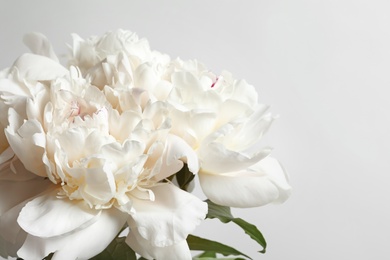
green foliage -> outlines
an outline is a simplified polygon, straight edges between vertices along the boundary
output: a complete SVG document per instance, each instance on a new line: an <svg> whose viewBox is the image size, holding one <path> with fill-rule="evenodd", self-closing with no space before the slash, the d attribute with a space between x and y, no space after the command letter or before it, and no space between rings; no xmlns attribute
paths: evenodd
<svg viewBox="0 0 390 260"><path fill-rule="evenodd" d="M208 211L207 218L211 219L216 218L220 220L221 222L226 223L233 222L244 230L246 234L247 234L260 245L263 247L263 250L259 251L261 253L265 253L267 244L264 237L260 231L259 231L255 225L251 224L244 220L240 218L234 218L229 207L217 205L209 200L207 200L208 206Z"/></svg>
<svg viewBox="0 0 390 260"><path fill-rule="evenodd" d="M106 249L98 255L90 259L93 260L137 260L137 258L135 252L127 245L125 241L125 237L116 237L118 238L114 239Z"/></svg>
<svg viewBox="0 0 390 260"><path fill-rule="evenodd" d="M189 235L187 238L187 242L191 250L204 251L208 254L211 252L216 254L217 253L221 254L225 256L234 255L241 255L251 259L250 257L239 251L231 247L218 242L198 237L193 235ZM212 257L211 259L212 259L216 259ZM210 259L208 256L206 259L208 258Z"/></svg>
<svg viewBox="0 0 390 260"><path fill-rule="evenodd" d="M176 174L176 178L180 188L183 190L187 191L189 185L193 180L195 176L192 172L189 171L187 164L184 164L183 168L178 172Z"/></svg>

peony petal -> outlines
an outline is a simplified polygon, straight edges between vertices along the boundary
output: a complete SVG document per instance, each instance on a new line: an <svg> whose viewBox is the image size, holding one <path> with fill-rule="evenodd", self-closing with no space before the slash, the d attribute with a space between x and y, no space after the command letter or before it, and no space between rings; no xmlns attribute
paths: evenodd
<svg viewBox="0 0 390 260"><path fill-rule="evenodd" d="M15 178L18 181L4 180L0 181L0 216L8 210L27 199L36 195L40 193L52 185L50 181L43 178L37 177L35 175L35 179L29 179L31 180L21 181L22 179Z"/></svg>
<svg viewBox="0 0 390 260"><path fill-rule="evenodd" d="M114 208L106 210L103 210L92 225L68 234L68 235L49 238L44 238L36 237L32 235L28 235L25 242L18 252L18 256L24 259L35 260L41 260L50 253L55 252L51 260L66 260L89 259L103 251L118 234L125 223L128 215ZM81 213L82 218L83 213Z"/></svg>
<svg viewBox="0 0 390 260"><path fill-rule="evenodd" d="M246 170L222 174L214 174L207 172L201 170L199 174L200 182L203 191L210 200L217 204L227 206L244 208L261 206L273 202L284 201L290 195L290 187L287 181L285 172L275 159L267 157L254 166Z"/></svg>
<svg viewBox="0 0 390 260"><path fill-rule="evenodd" d="M115 193L116 187L114 176L111 168L109 163L106 163L106 160L98 158L92 158L88 160L88 166L91 168L86 168L84 176L85 180L85 184L81 191L83 197L87 202L91 203L90 206L94 205L105 204L109 202L113 198Z"/></svg>
<svg viewBox="0 0 390 260"><path fill-rule="evenodd" d="M153 246L164 247L179 243L186 239L186 238L205 217L207 212L207 204L191 194L184 191L171 184L162 184L150 188L155 195L155 201L143 200L133 198L133 206L136 212L128 221L129 226L132 230L137 229L141 236L148 241Z"/></svg>
<svg viewBox="0 0 390 260"><path fill-rule="evenodd" d="M23 37L23 41L29 48L34 54L45 56L53 60L58 63L59 61L47 37L40 33L28 33Z"/></svg>
<svg viewBox="0 0 390 260"><path fill-rule="evenodd" d="M19 123L14 120L10 120L10 124L5 130L6 136L10 145L15 153L18 157L23 163L25 165L26 169L40 176L47 177L44 163L42 162L42 158L44 154L44 149L46 141L46 137L43 129L41 125L38 121L34 120L27 120L18 128ZM18 117L17 113L11 108L9 111L10 115L10 119L15 117L16 118ZM26 154L26 150L31 151Z"/></svg>
<svg viewBox="0 0 390 260"><path fill-rule="evenodd" d="M59 191L58 189L50 191L41 196L36 198L28 203L26 205L19 214L18 221L19 225L30 235L39 237L46 238L64 235L84 228L92 224L97 221L100 211L89 208L84 201L70 201L68 198L62 199L56 197Z"/></svg>
<svg viewBox="0 0 390 260"><path fill-rule="evenodd" d="M4 151L0 152L0 170L2 167L1 165L10 159L14 156L14 153L12 149L8 146ZM3 140L0 140L2 142L7 142L7 146L8 144L8 143L5 137L4 139L0 137Z"/></svg>
<svg viewBox="0 0 390 260"><path fill-rule="evenodd" d="M169 246L163 247L159 247L151 245L149 241L143 238L139 233L137 229L132 229L126 238L126 242L135 252L139 254L143 257L147 259L158 259L181 260L188 260L192 259L191 253L188 246L186 239L176 244Z"/></svg>
<svg viewBox="0 0 390 260"><path fill-rule="evenodd" d="M274 183L274 185L278 187L279 191L279 198L272 202L281 203L287 200L291 193L291 187L289 183L289 177L287 173L279 162L274 158L268 156L252 167L251 168L257 172L262 172L268 175L269 180Z"/></svg>
<svg viewBox="0 0 390 260"><path fill-rule="evenodd" d="M248 155L238 152L227 149L222 143L213 142L204 146L200 149L198 153L201 160L201 167L204 172L217 173L219 172L224 173L229 172L233 172L245 169L253 165L268 156L272 149L267 147L252 155Z"/></svg>
<svg viewBox="0 0 390 260"><path fill-rule="evenodd" d="M21 230L20 231L17 236L16 241L13 243L9 242L2 238L1 234L0 237L0 256L7 258L8 256L15 257L15 260L17 256L17 252L19 249L23 244L25 240L27 235L24 231L19 228Z"/></svg>
<svg viewBox="0 0 390 260"><path fill-rule="evenodd" d="M21 179L17 179L17 181L0 181L0 255L7 255L16 257L16 252L24 242L26 234L20 227L16 221L21 209L30 199L52 186L51 182L42 178L39 178L32 174L35 178L32 180L22 181ZM1 249L3 245L4 249Z"/></svg>
<svg viewBox="0 0 390 260"><path fill-rule="evenodd" d="M18 236L21 232L25 233L20 227L16 221L20 212L27 202L28 200L25 201L21 203L20 203L14 207L3 214L1 215L0 220L0 233L4 238L7 242L14 243L16 242Z"/></svg>
<svg viewBox="0 0 390 260"><path fill-rule="evenodd" d="M186 162L190 171L195 174L199 171L199 161L197 156L194 150L182 139L175 135L170 134L167 138L166 145L164 153L163 163L161 167L160 172L155 178L157 180L161 180L166 178L179 171L183 166L183 161Z"/></svg>
<svg viewBox="0 0 390 260"><path fill-rule="evenodd" d="M15 67L19 70L20 77L29 80L43 81L48 80L52 80L63 76L68 74L68 70L60 64L47 57L28 53L21 55L12 66Z"/></svg>

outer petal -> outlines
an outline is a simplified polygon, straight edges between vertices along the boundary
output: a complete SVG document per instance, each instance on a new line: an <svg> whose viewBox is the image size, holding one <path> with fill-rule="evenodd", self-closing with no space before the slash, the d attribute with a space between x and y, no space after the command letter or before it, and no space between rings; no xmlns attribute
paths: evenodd
<svg viewBox="0 0 390 260"><path fill-rule="evenodd" d="M41 238L28 235L26 241L18 252L18 256L24 259L35 260L40 260L52 252L55 252L52 260L62 260L89 259L103 251L115 237L123 226L129 216L113 208L112 209L102 211L96 222L89 226L74 233L69 234L66 236L61 236L50 238Z"/></svg>
<svg viewBox="0 0 390 260"><path fill-rule="evenodd" d="M229 150L222 144L215 142L213 142L202 148L199 152L201 160L201 167L203 171L212 172L233 172L242 170L247 168L255 164L267 156L268 156L271 151L271 148L265 148L257 153L249 156L243 153L235 151Z"/></svg>
<svg viewBox="0 0 390 260"><path fill-rule="evenodd" d="M59 61L47 37L40 33L28 33L23 37L23 41L30 49L33 53L44 56L48 57L57 62L59 62Z"/></svg>
<svg viewBox="0 0 390 260"><path fill-rule="evenodd" d="M18 68L21 78L25 78L28 80L38 80L36 81L52 80L56 78L61 77L68 74L68 70L60 64L47 57L28 53L21 56L17 59L13 65L14 67Z"/></svg>
<svg viewBox="0 0 390 260"><path fill-rule="evenodd" d="M82 229L90 225L96 221L100 213L98 210L90 209L84 201L71 201L67 198L61 199L56 197L59 191L58 189L48 192L41 196L36 198L28 203L26 205L19 214L18 221L19 225L28 233L31 235L43 238L58 236L62 235Z"/></svg>
<svg viewBox="0 0 390 260"><path fill-rule="evenodd" d="M44 131L41 125L38 121L34 120L27 120L19 127L20 122L16 122L22 120L17 114L16 111L11 108L9 111L10 119L13 118L13 121L10 120L10 125L6 128L5 132L10 145L12 149L28 170L40 176L45 177L47 176L44 164L42 161L46 139ZM26 148L30 152L26 153Z"/></svg>
<svg viewBox="0 0 390 260"><path fill-rule="evenodd" d="M19 226L16 221L21 209L27 202L31 198L42 192L53 185L49 180L37 177L33 174L30 173L35 179L29 179L17 178L20 174L19 168L16 168L16 173L11 173L15 176L15 180L12 180L11 175L5 180L0 181L0 255L6 257L7 255L16 257L16 253L25 240L26 234ZM1 170L1 172L8 171L10 166L8 164L7 168Z"/></svg>
<svg viewBox="0 0 390 260"><path fill-rule="evenodd" d="M17 173L7 173L11 171L11 164L1 170L0 179L0 216L8 210L27 199L33 197L38 194L42 192L52 185L50 181L36 176L36 175L29 173L35 178L21 177L19 176L22 175L26 176L29 174L26 170L16 163L16 167L14 169Z"/></svg>
<svg viewBox="0 0 390 260"><path fill-rule="evenodd" d="M267 157L249 169L241 171L222 174L212 173L201 170L199 174L200 183L204 193L211 201L220 205L235 207L255 207L264 205L273 202L282 202L288 198L291 189L287 179L286 174L280 165L275 159Z"/></svg>
<svg viewBox="0 0 390 260"><path fill-rule="evenodd" d="M157 186L150 188L155 195L155 201L143 200L134 198L133 202L133 206L136 212L129 220L129 225L132 230L136 229L143 238L150 242L148 243L155 247L164 247L179 243L186 239L186 238L205 217L207 212L207 204L191 194L184 191L171 184L162 184Z"/></svg>
<svg viewBox="0 0 390 260"><path fill-rule="evenodd" d="M150 245L149 241L143 238L139 233L137 229L132 229L128 235L126 239L126 243L136 252L141 255L145 258L150 259L165 260L163 259L176 260L188 260L192 259L192 257L187 243L184 239L183 241L173 245L164 247L159 247Z"/></svg>

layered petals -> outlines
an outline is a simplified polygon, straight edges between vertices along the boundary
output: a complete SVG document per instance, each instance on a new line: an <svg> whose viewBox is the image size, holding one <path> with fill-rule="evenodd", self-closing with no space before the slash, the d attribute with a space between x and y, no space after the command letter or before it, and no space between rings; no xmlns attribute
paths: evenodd
<svg viewBox="0 0 390 260"><path fill-rule="evenodd" d="M101 212L102 211L91 209L83 200L75 201L71 201L66 198L62 199L57 197L59 190L55 189L40 196L27 203L21 211L18 218L18 223L25 231L31 235L43 238L47 238L64 235L84 228L96 222Z"/></svg>
<svg viewBox="0 0 390 260"><path fill-rule="evenodd" d="M291 190L286 173L281 166L278 161L271 157L267 157L246 170L241 171L217 174L201 170L199 174L200 183L203 191L210 200L217 204L221 205L241 208L262 206L272 202L283 202L289 197Z"/></svg>
<svg viewBox="0 0 390 260"><path fill-rule="evenodd" d="M89 259L104 250L126 224L130 230L126 241L134 251L148 259L191 260L191 254L186 239L205 218L208 210L207 204L187 191L194 182L185 184L187 190L175 186L176 176L184 167L194 175L199 173L200 183L206 196L217 204L236 207L253 207L286 200L291 192L286 173L278 162L269 156L271 147L258 148L259 142L275 118L268 111L268 106L259 104L255 88L242 80L235 80L230 73L214 74L198 61L170 60L169 56L151 50L147 41L128 31L118 30L99 37L95 36L85 40L74 34L67 68L61 65L48 39L38 32L25 35L24 41L33 53L22 54L10 68L0 72L0 188L0 255L39 260L54 252L53 260Z"/></svg>
<svg viewBox="0 0 390 260"><path fill-rule="evenodd" d="M88 259L98 254L105 249L120 231L127 219L128 215L114 208L112 208L101 212L101 213L94 223L89 226L63 236L59 236L47 238L38 237L29 234L26 239L23 245L18 252L18 256L25 259L40 260L49 254L54 252L52 259L55 260L82 259ZM57 223L56 219L51 219L51 223Z"/></svg>
<svg viewBox="0 0 390 260"><path fill-rule="evenodd" d="M126 242L133 250L147 259L157 259L162 260L166 259L173 260L188 260L192 259L192 257L187 243L184 239L183 241L173 245L164 247L160 247L151 245L148 240L147 240L140 235L137 229L132 229L126 238Z"/></svg>
<svg viewBox="0 0 390 260"><path fill-rule="evenodd" d="M128 222L131 230L137 230L141 237L147 241L150 246L157 247L165 247L174 245L179 243L186 239L186 238L205 217L207 212L207 204L196 197L182 190L171 184L160 184L149 189L154 193L155 201L133 199L133 205L136 212L131 217ZM141 241L138 241L142 246L148 246Z"/></svg>

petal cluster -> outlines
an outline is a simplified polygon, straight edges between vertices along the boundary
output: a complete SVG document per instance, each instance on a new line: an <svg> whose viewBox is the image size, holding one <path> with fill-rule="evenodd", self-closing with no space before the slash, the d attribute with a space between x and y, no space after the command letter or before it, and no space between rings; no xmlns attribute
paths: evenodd
<svg viewBox="0 0 390 260"><path fill-rule="evenodd" d="M207 215L207 204L192 194L174 185L172 180L185 164L193 174L198 174L201 186L206 196L217 204L236 207L251 207L264 205L271 202L281 202L288 198L290 191L287 175L278 162L269 156L270 147L258 148L259 141L266 132L274 119L267 106L259 104L255 88L242 80L236 80L226 71L217 76L196 61L171 60L169 56L150 49L148 42L130 31L118 30L99 37L84 39L74 34L67 66L61 65L47 38L37 33L27 34L24 39L32 53L23 54L8 68L0 72L0 238L0 256L16 256L26 259L41 259L53 252L53 259L87 259L101 253L126 225L130 230L125 241L133 250L147 259L192 259L185 239Z"/></svg>

